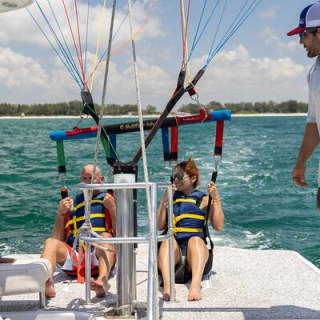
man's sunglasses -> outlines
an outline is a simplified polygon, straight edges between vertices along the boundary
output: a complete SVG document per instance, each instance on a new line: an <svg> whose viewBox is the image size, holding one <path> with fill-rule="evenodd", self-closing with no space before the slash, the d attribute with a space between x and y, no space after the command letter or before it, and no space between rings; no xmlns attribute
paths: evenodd
<svg viewBox="0 0 320 320"><path fill-rule="evenodd" d="M180 181L182 181L184 177L184 174L182 173L178 173L176 174L172 176L171 176L170 180L172 184L176 178Z"/></svg>
<svg viewBox="0 0 320 320"><path fill-rule="evenodd" d="M309 28L304 31L299 33L300 39L302 39L305 35L306 32L316 34L318 29L318 27L311 27L313 28Z"/></svg>

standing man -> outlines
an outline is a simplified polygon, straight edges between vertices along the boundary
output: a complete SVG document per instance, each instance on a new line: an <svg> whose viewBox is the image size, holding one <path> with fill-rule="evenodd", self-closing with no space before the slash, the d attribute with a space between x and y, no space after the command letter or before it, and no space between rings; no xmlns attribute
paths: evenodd
<svg viewBox="0 0 320 320"><path fill-rule="evenodd" d="M289 36L299 35L300 39L300 44L303 45L307 52L307 55L310 59L316 57L316 61L310 70L308 75L309 97L307 120L303 139L295 166L292 172L293 183L301 187L305 187L308 185L305 179L306 162L318 145L320 141L319 131L320 133L320 51L320 2L312 4L303 9L300 15L299 26L286 34Z"/></svg>

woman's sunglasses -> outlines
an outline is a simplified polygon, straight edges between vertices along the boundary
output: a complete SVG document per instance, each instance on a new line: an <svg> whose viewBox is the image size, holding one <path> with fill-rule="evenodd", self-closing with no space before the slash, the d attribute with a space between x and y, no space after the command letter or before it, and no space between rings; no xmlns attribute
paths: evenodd
<svg viewBox="0 0 320 320"><path fill-rule="evenodd" d="M172 176L171 176L170 180L172 184L173 183L175 179L179 179L177 180L182 181L184 177L184 174L182 173L178 173L176 174Z"/></svg>
<svg viewBox="0 0 320 320"><path fill-rule="evenodd" d="M304 31L299 33L299 35L300 39L304 38L306 32L316 34L318 29L318 27L312 27L307 29Z"/></svg>

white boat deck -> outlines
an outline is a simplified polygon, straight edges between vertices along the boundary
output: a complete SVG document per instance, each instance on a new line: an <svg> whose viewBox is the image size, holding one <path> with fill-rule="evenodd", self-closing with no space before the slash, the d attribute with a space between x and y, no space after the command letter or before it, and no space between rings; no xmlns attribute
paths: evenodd
<svg viewBox="0 0 320 320"><path fill-rule="evenodd" d="M186 302L188 291L187 285L176 285L176 302L163 302L161 290L159 296L160 313L161 319L212 319L235 320L242 319L246 320L261 319L320 319L320 270L294 251L274 250L249 250L224 247L215 247L212 272L208 280L203 281L202 300L197 302ZM55 278L55 286L57 293L57 297L48 301L45 311L36 314L35 310L39 309L38 294L19 295L3 297L0 303L0 316L4 318L29 320L56 319L103 319L100 315L107 308L116 303L116 280L114 275L109 281L110 287L105 298L96 298L93 292L91 305L85 305L85 285L77 283L62 273L56 273ZM139 245L137 257L137 301L143 303L147 301L147 268L147 245ZM17 257L23 262L35 256L22 255ZM58 311L62 313L68 311L64 318L56 316Z"/></svg>

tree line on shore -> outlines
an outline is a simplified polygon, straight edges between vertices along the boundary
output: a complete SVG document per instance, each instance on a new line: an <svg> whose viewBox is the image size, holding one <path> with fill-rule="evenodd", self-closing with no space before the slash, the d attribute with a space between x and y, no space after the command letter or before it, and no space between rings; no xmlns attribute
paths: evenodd
<svg viewBox="0 0 320 320"><path fill-rule="evenodd" d="M212 101L205 105L201 106L199 104L191 103L183 105L179 109L174 109L172 113L180 112L194 114L198 113L201 108L212 111L215 110L228 109L234 114L252 114L275 113L307 113L307 103L299 102L295 100L289 100L278 103L272 101L266 102L245 102L220 104L220 102ZM0 103L0 117L3 116L76 116L80 115L83 109L83 105L81 101L71 101L69 102L56 103L34 104L30 105L24 104L18 104ZM110 104L104 107L104 115L109 115L113 116L122 115L137 115L137 105L131 104L117 105L119 104ZM156 107L152 105L147 105L143 110L143 115L160 114ZM98 114L100 111L100 105L94 105Z"/></svg>

